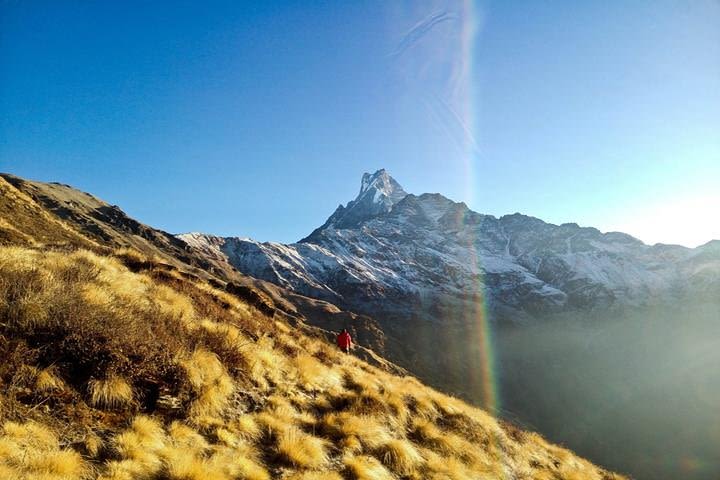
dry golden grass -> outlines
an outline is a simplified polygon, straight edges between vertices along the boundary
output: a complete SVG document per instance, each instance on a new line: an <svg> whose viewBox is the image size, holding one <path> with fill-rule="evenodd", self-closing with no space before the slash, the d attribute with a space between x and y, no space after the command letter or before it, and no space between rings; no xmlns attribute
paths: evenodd
<svg viewBox="0 0 720 480"><path fill-rule="evenodd" d="M135 418L130 428L115 437L115 447L119 460L113 461L106 465L105 471L100 478L111 480L129 478L137 479L154 478L162 474L168 479L177 480L227 479L244 478L252 480L269 480L269 474L257 459L258 453L252 445L236 441L223 443L211 444L206 437L188 425L175 421L165 430L157 420L149 417L140 416Z"/></svg>
<svg viewBox="0 0 720 480"><path fill-rule="evenodd" d="M413 424L411 434L419 443L445 455L459 456L464 455L473 450L473 445L461 437L442 430L436 424L426 420L418 419Z"/></svg>
<svg viewBox="0 0 720 480"><path fill-rule="evenodd" d="M128 407L133 404L134 396L132 388L126 380L120 377L112 376L108 378L99 380L93 379L89 381L88 388L92 405L102 408L114 409Z"/></svg>
<svg viewBox="0 0 720 480"><path fill-rule="evenodd" d="M530 478L564 480L617 478L540 437L502 425L486 413L431 389L410 377L397 377L348 355L341 355L321 338L315 338L281 321L264 317L239 299L198 280L153 264L154 260L130 251L118 252L111 258L84 251L48 251L0 246L0 354L6 361L0 365L0 380L6 387L0 395L0 478L136 480L164 478L170 480L268 480L272 477L299 480L376 479L461 479ZM123 264L144 265L144 273L133 273ZM36 419L30 422L13 421L27 416ZM43 408L42 402L52 402L53 408Z"/></svg>
<svg viewBox="0 0 720 480"><path fill-rule="evenodd" d="M444 480L448 479L459 480L467 480L504 478L506 476L500 474L495 476L487 475L483 475L482 471L472 469L456 458L438 455L431 452L426 452L427 461L425 474L425 478L436 480Z"/></svg>
<svg viewBox="0 0 720 480"><path fill-rule="evenodd" d="M343 477L339 473L331 471L320 472L314 471L309 471L305 472L298 472L282 477L285 480L343 480Z"/></svg>
<svg viewBox="0 0 720 480"><path fill-rule="evenodd" d="M235 451L229 450L223 450L216 453L205 462L206 468L203 476L198 476L197 480L213 478L231 479L240 478L251 480L269 480L270 476L266 469L254 460ZM208 476L208 473L214 473L215 477Z"/></svg>
<svg viewBox="0 0 720 480"><path fill-rule="evenodd" d="M84 440L82 444L86 452L88 457L93 458L97 457L105 446L103 439L94 433L90 433Z"/></svg>
<svg viewBox="0 0 720 480"><path fill-rule="evenodd" d="M190 416L200 422L207 422L221 414L228 404L229 398L234 390L234 384L216 354L199 348L186 360L181 361L181 365L185 368L189 380L195 392L196 396L190 408Z"/></svg>
<svg viewBox="0 0 720 480"><path fill-rule="evenodd" d="M380 448L392 439L391 435L387 428L377 419L371 416L365 415L356 415L349 412L344 412L336 413L334 412L324 416L323 423L326 429L331 436L353 443L357 441L369 450L374 450Z"/></svg>
<svg viewBox="0 0 720 480"><path fill-rule="evenodd" d="M278 452L283 459L293 465L298 467L316 469L321 467L327 463L328 457L326 450L326 441L322 439L307 434L296 428L289 428L281 433L278 439L277 446Z"/></svg>
<svg viewBox="0 0 720 480"><path fill-rule="evenodd" d="M409 441L402 439L392 439L381 447L380 451L383 463L387 466L394 472L400 475L410 475L414 472L420 469L425 460L416 447Z"/></svg>
<svg viewBox="0 0 720 480"><path fill-rule="evenodd" d="M249 415L241 415L234 423L234 430L237 435L247 441L257 441L262 435L262 431L260 426L253 416Z"/></svg>
<svg viewBox="0 0 720 480"><path fill-rule="evenodd" d="M161 453L167 441L162 425L155 419L144 416L138 416L134 420L130 428L116 436L113 442L114 449L122 460L111 466L111 470L114 475L122 475L125 471L139 478L150 478L161 470L163 463Z"/></svg>
<svg viewBox="0 0 720 480"><path fill-rule="evenodd" d="M3 474L2 478L33 479L40 478L62 480L84 479L88 477L91 471L89 466L76 451L60 448L57 436L45 426L31 422L24 423L6 422L3 427L2 435L0 435L0 470Z"/></svg>
<svg viewBox="0 0 720 480"><path fill-rule="evenodd" d="M40 393L49 393L55 391L62 391L65 387L63 380L56 374L53 368L47 368L39 370L35 382L35 390Z"/></svg>
<svg viewBox="0 0 720 480"><path fill-rule="evenodd" d="M301 353L294 358L294 365L297 370L302 387L309 391L322 391L338 387L342 384L342 378L341 374L337 369L329 368L321 363L314 357L308 354Z"/></svg>
<svg viewBox="0 0 720 480"><path fill-rule="evenodd" d="M348 456L343 461L347 471L351 478L358 480L393 480L394 477L376 458L368 456Z"/></svg>
<svg viewBox="0 0 720 480"><path fill-rule="evenodd" d="M99 246L96 242L82 235L66 223L44 209L28 195L17 188L4 178L0 178L0 240L0 244L15 244L41 246L46 243L50 243L58 245L69 244L84 247L94 247Z"/></svg>

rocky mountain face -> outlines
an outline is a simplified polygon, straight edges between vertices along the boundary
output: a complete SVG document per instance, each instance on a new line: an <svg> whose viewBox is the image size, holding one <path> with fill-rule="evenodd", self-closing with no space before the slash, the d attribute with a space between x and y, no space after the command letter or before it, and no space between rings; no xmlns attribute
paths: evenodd
<svg viewBox="0 0 720 480"><path fill-rule="evenodd" d="M269 281L306 296L322 299L361 313L397 317L415 316L451 322L457 318L447 308L471 310L474 303L484 301L495 320L520 321L540 315L580 310L649 305L687 294L716 295L720 290L720 241L714 241L694 249L673 245L650 246L626 234L580 227L576 224L555 225L518 213L498 218L476 212L439 194L409 195L384 169L362 177L361 189L356 199L338 208L323 225L298 242L290 245L239 238L224 238L192 233L179 236L187 243L219 258L224 258L243 273Z"/></svg>

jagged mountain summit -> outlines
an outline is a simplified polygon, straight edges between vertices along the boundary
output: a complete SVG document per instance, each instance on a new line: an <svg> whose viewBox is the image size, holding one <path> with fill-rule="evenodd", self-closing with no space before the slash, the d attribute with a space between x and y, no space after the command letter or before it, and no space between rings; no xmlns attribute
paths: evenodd
<svg viewBox="0 0 720 480"><path fill-rule="evenodd" d="M409 195L384 169L371 174L363 174L359 195L345 206L339 206L323 225L297 243L287 245L273 242L258 242L245 238L223 238L193 233L179 236L188 243L222 257L244 273L270 281L305 295L326 300L368 314L404 312L410 305L416 314L427 313L435 319L444 306L460 303L484 301L497 318L521 319L541 314L578 309L650 304L691 289L694 293L716 293L720 288L719 255L714 241L695 249L672 245L647 245L629 235L617 232L605 233L573 224L553 225L536 218L515 213L498 218L478 213L439 194Z"/></svg>
<svg viewBox="0 0 720 480"><path fill-rule="evenodd" d="M384 213L388 213L396 203L402 200L408 194L383 168L373 174L365 173L362 178L360 191L356 199L349 202L347 206L339 205L335 212L329 217L325 224L317 229L308 237L302 241L309 241L315 233L331 227L336 229L351 228L355 227L364 221Z"/></svg>

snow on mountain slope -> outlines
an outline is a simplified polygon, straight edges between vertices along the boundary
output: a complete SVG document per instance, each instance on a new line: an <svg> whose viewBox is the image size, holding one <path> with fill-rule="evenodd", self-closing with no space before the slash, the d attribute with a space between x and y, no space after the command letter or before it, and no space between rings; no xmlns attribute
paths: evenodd
<svg viewBox="0 0 720 480"><path fill-rule="evenodd" d="M464 300L483 297L494 311L518 315L578 308L590 308L653 303L667 295L677 295L691 283L711 292L717 292L720 284L720 249L712 243L696 249L665 245L649 246L628 235L616 232L606 233L572 224L552 225L535 218L519 214L496 217L477 213L439 194L409 195L384 169L371 174L363 174L359 195L345 206L340 205L324 224L298 243L286 245L272 242L261 243L247 238L222 238L199 234L180 235L183 240L214 255L223 256L241 272L276 283L305 295L322 299L364 312L406 307L411 303L453 299Z"/></svg>

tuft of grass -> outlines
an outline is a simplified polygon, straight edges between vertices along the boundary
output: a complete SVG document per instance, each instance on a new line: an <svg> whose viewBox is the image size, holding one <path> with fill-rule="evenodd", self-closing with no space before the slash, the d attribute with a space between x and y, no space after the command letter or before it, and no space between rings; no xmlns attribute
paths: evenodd
<svg viewBox="0 0 720 480"><path fill-rule="evenodd" d="M380 448L380 452L383 463L387 466L394 472L400 475L409 475L418 470L424 462L424 458L412 443L403 439L392 439Z"/></svg>
<svg viewBox="0 0 720 480"><path fill-rule="evenodd" d="M344 437L340 442L340 446L344 452L355 454L362 452L363 448L362 442L355 436Z"/></svg>
<svg viewBox="0 0 720 480"><path fill-rule="evenodd" d="M294 366L297 370L302 386L309 391L320 391L340 386L342 382L342 376L338 371L323 364L314 357L308 354L300 354L293 359Z"/></svg>
<svg viewBox="0 0 720 480"><path fill-rule="evenodd" d="M422 392L418 392L419 388L413 388L409 396L409 407L413 416L427 420L434 421L438 418L439 412L435 404L430 397Z"/></svg>
<svg viewBox="0 0 720 480"><path fill-rule="evenodd" d="M55 434L48 428L43 425L33 422L20 423L9 421L3 424L2 433L2 439L8 442L7 447L11 444L18 447L23 447L32 446L41 451L49 451L59 449L59 443Z"/></svg>
<svg viewBox="0 0 720 480"><path fill-rule="evenodd" d="M131 269L136 270L148 264L150 260L146 255L132 248L123 247L114 250L113 254Z"/></svg>
<svg viewBox="0 0 720 480"><path fill-rule="evenodd" d="M241 456L226 459L231 467L233 474L230 478L239 478L247 480L270 480L270 475L266 468L260 463L248 457Z"/></svg>
<svg viewBox="0 0 720 480"><path fill-rule="evenodd" d="M389 412L389 408L383 395L377 391L370 390L368 391L362 391L353 398L350 409L358 414L377 415L383 415Z"/></svg>
<svg viewBox="0 0 720 480"><path fill-rule="evenodd" d="M196 349L188 359L181 361L196 396L190 407L190 417L200 423L212 423L212 419L221 414L228 405L230 397L234 391L234 383L226 371L218 356L214 353L203 349Z"/></svg>
<svg viewBox="0 0 720 480"><path fill-rule="evenodd" d="M169 428L170 443L161 452L167 474L170 479L184 480L189 479L230 479L269 480L270 476L267 471L258 460L259 455L253 445L237 440L229 430L224 428L218 428L214 435L220 443L211 444L200 434L191 427L176 421Z"/></svg>
<svg viewBox="0 0 720 480"><path fill-rule="evenodd" d="M259 426L263 426L263 433L269 438L277 438L289 430L304 427L314 429L316 420L309 412L298 411L296 408L289 404L272 406L255 415L254 418Z"/></svg>
<svg viewBox="0 0 720 480"><path fill-rule="evenodd" d="M256 458L256 454L247 450L222 449L213 454L206 462L209 471L214 471L221 475L225 476L221 478L255 480L270 480L270 475L267 470ZM208 477L199 477L198 480L202 480Z"/></svg>
<svg viewBox="0 0 720 480"><path fill-rule="evenodd" d="M262 429L254 417L250 415L241 415L235 422L233 426L235 433L245 440L252 442L259 440L262 435Z"/></svg>
<svg viewBox="0 0 720 480"><path fill-rule="evenodd" d="M83 442L83 446L88 457L92 458L96 458L104 448L105 444L102 438L95 434L89 434Z"/></svg>
<svg viewBox="0 0 720 480"><path fill-rule="evenodd" d="M357 480L393 480L395 477L375 458L363 455L361 456L349 456L342 459L350 478Z"/></svg>
<svg viewBox="0 0 720 480"><path fill-rule="evenodd" d="M38 372L35 382L35 390L40 393L48 393L61 391L65 389L65 385L62 379L57 374L53 368L45 368Z"/></svg>
<svg viewBox="0 0 720 480"><path fill-rule="evenodd" d="M344 412L340 413L330 413L323 418L323 425L330 435L330 436L341 439L355 439L368 449L373 450L381 447L389 442L392 438L387 428L374 417L366 415L354 415L349 412Z"/></svg>
<svg viewBox="0 0 720 480"><path fill-rule="evenodd" d="M289 428L279 435L277 443L277 449L280 456L287 462L297 467L315 469L322 467L328 462L328 456L326 450L326 441L317 437L307 434L296 428Z"/></svg>
<svg viewBox="0 0 720 480"><path fill-rule="evenodd" d="M90 401L93 406L101 408L115 409L126 408L132 406L134 402L134 393L130 384L123 378L116 376L111 376L105 379L93 379L88 382L88 390L90 394Z"/></svg>
<svg viewBox="0 0 720 480"><path fill-rule="evenodd" d="M436 451L442 454L449 455L459 455L463 454L468 446L460 437L443 431L434 423L423 419L418 419L413 422L411 434L413 438L423 445L427 446Z"/></svg>
<svg viewBox="0 0 720 480"><path fill-rule="evenodd" d="M179 421L173 421L168 429L168 432L170 443L180 449L198 454L203 455L211 448L210 444L203 435L189 426Z"/></svg>
<svg viewBox="0 0 720 480"><path fill-rule="evenodd" d="M162 426L156 419L146 416L138 416L133 421L129 429L114 437L114 448L122 461L110 463L108 470L109 478L123 478L123 475L129 474L137 478L151 478L161 470L163 465L161 454L167 443L167 438Z"/></svg>
<svg viewBox="0 0 720 480"><path fill-rule="evenodd" d="M277 385L287 382L289 378L297 376L298 372L293 367L289 358L278 349L273 339L266 335L242 349L241 354L245 362L249 367L248 374L254 384L262 390L266 392L270 391L273 385Z"/></svg>

